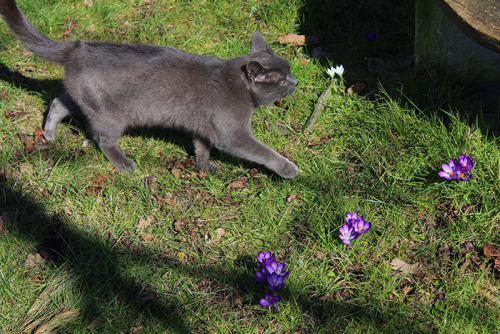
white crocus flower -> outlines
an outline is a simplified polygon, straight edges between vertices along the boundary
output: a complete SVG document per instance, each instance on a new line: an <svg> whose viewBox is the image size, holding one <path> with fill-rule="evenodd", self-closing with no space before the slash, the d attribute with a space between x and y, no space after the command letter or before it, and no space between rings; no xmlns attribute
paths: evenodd
<svg viewBox="0 0 500 334"><path fill-rule="evenodd" d="M332 67L328 69L327 68L326 72L332 79L335 75L337 73L335 72L335 68Z"/></svg>
<svg viewBox="0 0 500 334"><path fill-rule="evenodd" d="M343 65L338 65L340 66L332 67L326 70L327 74L332 78L337 74L338 75L341 77L342 76L344 72L344 68Z"/></svg>
<svg viewBox="0 0 500 334"><path fill-rule="evenodd" d="M343 77L342 76L344 72L344 68L343 65L340 65L335 68L335 74L336 72L339 76Z"/></svg>

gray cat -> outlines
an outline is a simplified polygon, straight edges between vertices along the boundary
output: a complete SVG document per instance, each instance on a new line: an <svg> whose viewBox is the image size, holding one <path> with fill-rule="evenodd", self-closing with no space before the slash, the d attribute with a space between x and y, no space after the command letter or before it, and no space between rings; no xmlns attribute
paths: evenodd
<svg viewBox="0 0 500 334"><path fill-rule="evenodd" d="M290 73L290 64L275 54L259 32L253 32L251 39L251 53L228 60L210 56L202 56L188 53L169 47L102 42L66 41L54 41L39 32L19 9L14 0L0 0L0 12L18 39L34 54L47 60L64 66L66 92L52 101L44 126L45 138L50 141L54 139L57 126L66 117L78 112L83 113L88 120L93 138L98 144L106 158L121 172L130 172L137 166L135 162L125 157L118 147L117 142L127 128L157 126L182 128L194 133L196 167L212 173L218 167L208 161L211 147L215 147L238 157L261 164L285 178L294 178L299 172L294 164L270 148L256 140L251 132L251 119L254 109L259 106L269 105L281 97L290 96L296 89L298 82Z"/></svg>

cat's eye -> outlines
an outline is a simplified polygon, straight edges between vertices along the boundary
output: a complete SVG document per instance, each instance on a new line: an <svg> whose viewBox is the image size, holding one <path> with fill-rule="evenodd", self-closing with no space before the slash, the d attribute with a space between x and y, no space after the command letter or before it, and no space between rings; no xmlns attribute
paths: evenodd
<svg viewBox="0 0 500 334"><path fill-rule="evenodd" d="M283 85L286 84L286 80L283 80L279 83Z"/></svg>

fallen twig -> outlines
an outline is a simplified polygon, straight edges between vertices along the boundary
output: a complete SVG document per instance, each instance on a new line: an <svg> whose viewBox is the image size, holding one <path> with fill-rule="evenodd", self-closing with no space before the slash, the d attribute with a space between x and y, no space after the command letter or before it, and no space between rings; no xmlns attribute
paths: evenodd
<svg viewBox="0 0 500 334"><path fill-rule="evenodd" d="M194 223L201 223L213 221L223 220L227 220L234 219L238 218L238 216L229 216L231 217L227 217L215 218L209 219L195 220Z"/></svg>
<svg viewBox="0 0 500 334"><path fill-rule="evenodd" d="M304 127L304 132L311 132L311 130L325 106L326 102L327 102L331 95L331 86L336 84L334 80L333 83L323 91L317 101L314 109L310 117L306 123Z"/></svg>

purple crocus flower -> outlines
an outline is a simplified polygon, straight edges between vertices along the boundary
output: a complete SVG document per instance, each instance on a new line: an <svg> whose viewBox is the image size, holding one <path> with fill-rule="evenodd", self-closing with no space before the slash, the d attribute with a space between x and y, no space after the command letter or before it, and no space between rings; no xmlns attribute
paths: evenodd
<svg viewBox="0 0 500 334"><path fill-rule="evenodd" d="M463 173L468 173L474 166L475 163L473 159L465 155L460 155L459 158L459 164L461 171L465 172Z"/></svg>
<svg viewBox="0 0 500 334"><path fill-rule="evenodd" d="M465 181L470 181L470 175L466 172L462 170L459 170L458 173L458 180Z"/></svg>
<svg viewBox="0 0 500 334"><path fill-rule="evenodd" d="M285 277L279 275L275 273L267 275L266 274L267 286L270 290L281 290L284 286L283 281Z"/></svg>
<svg viewBox="0 0 500 334"><path fill-rule="evenodd" d="M358 236L365 233L369 231L371 227L371 223L369 222L365 222L365 220L363 216L361 216L352 226L354 230Z"/></svg>
<svg viewBox="0 0 500 334"><path fill-rule="evenodd" d="M373 42L376 36L376 34L374 33L368 33L365 35L366 39L370 42Z"/></svg>
<svg viewBox="0 0 500 334"><path fill-rule="evenodd" d="M276 274L284 277L284 278L288 276L289 274L289 272L284 272L284 267L285 267L284 263L278 264L277 261L273 260L272 262L265 267L269 274L271 274L276 273Z"/></svg>
<svg viewBox="0 0 500 334"><path fill-rule="evenodd" d="M256 258L257 258L257 260L262 267L264 267L269 264L274 260L274 254L270 254L272 253L269 251L268 251L265 253L264 254L261 250Z"/></svg>
<svg viewBox="0 0 500 334"><path fill-rule="evenodd" d="M354 239L357 237L354 231L354 228L348 224L346 222L340 229L340 233L342 234L339 234L340 239L346 244L348 245L352 242L350 241Z"/></svg>
<svg viewBox="0 0 500 334"><path fill-rule="evenodd" d="M266 269L264 268L260 268L262 269L256 272L256 277L253 277L254 281L256 281L258 283L265 283L266 281Z"/></svg>
<svg viewBox="0 0 500 334"><path fill-rule="evenodd" d="M347 212L345 219L346 223L347 223L352 225L358 218L358 213L356 212L353 213Z"/></svg>
<svg viewBox="0 0 500 334"><path fill-rule="evenodd" d="M278 307L276 303L280 301L281 297L278 295L275 296L271 293L266 293L265 298L260 300L259 303L262 307L266 307L272 304L276 307L276 310L278 310Z"/></svg>
<svg viewBox="0 0 500 334"><path fill-rule="evenodd" d="M438 173L439 176L448 180L457 180L459 177L459 173L460 169L459 165L454 161L456 160L451 159L449 163L450 164L447 164L443 163L442 166L443 170Z"/></svg>

